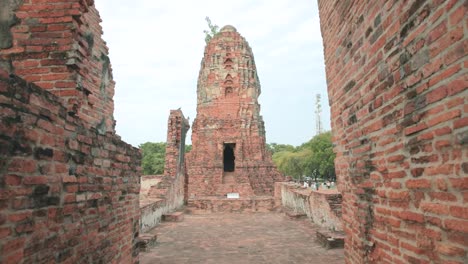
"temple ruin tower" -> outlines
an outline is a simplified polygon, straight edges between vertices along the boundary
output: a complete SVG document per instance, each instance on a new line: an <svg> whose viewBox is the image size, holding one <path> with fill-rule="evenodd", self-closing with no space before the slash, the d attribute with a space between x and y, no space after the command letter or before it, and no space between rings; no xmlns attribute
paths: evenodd
<svg viewBox="0 0 468 264"><path fill-rule="evenodd" d="M237 31L234 27L229 25L224 27L211 40L206 46L200 69L197 90L197 115L193 124L192 140L193 148L187 157L188 187L188 197L193 199L202 196L224 196L228 193L238 193L242 197L272 195L275 181L282 181L282 175L277 171L272 162L270 153L265 149L265 133L264 122L260 113L260 106L257 100L261 92L260 84L257 74L253 53L247 42Z"/></svg>

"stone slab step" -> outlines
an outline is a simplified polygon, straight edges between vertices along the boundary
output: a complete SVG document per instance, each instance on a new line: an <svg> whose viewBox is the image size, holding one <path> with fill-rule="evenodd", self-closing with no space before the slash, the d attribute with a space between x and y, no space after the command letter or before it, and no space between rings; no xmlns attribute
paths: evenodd
<svg viewBox="0 0 468 264"><path fill-rule="evenodd" d="M180 222L184 220L184 213L182 212L175 212L171 213L163 214L162 219L163 221L170 222Z"/></svg>
<svg viewBox="0 0 468 264"><path fill-rule="evenodd" d="M344 236L345 236L343 232L337 232L321 229L323 230L317 230L316 233L316 239L321 245L327 249L340 248L344 248Z"/></svg>
<svg viewBox="0 0 468 264"><path fill-rule="evenodd" d="M145 252L150 248L155 246L157 240L157 236L156 234L144 233L139 235L137 239L137 246L140 250Z"/></svg>

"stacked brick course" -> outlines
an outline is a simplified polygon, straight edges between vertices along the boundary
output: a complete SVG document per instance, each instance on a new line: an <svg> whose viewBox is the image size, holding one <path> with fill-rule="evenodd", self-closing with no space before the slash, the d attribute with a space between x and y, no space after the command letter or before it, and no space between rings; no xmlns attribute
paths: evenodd
<svg viewBox="0 0 468 264"><path fill-rule="evenodd" d="M197 94L198 101L197 108L197 116L193 125L192 141L193 149L187 156L188 194L189 199L206 196L224 196L228 193L237 192L243 197L258 195L273 195L274 181L279 181L283 178L275 168L271 160L271 155L265 150L265 133L263 120L260 114L260 106L257 99L260 94L260 87L252 51L245 39L231 26L226 26L219 31L206 46L199 76ZM223 162L223 152L227 144L234 146L235 168L232 172L224 171Z"/></svg>
<svg viewBox="0 0 468 264"><path fill-rule="evenodd" d="M374 1L324 1L319 2L329 96L332 114L332 127L337 155L335 162L340 190L343 194L343 211L344 229L347 234L345 249L347 263L466 263L468 234L468 122L467 47L468 41L467 2L454 0Z"/></svg>
<svg viewBox="0 0 468 264"><path fill-rule="evenodd" d="M121 141L114 131L113 108L113 84L107 50L101 38L100 20L92 1L76 0L7 0L0 3L0 263L137 263L139 250L135 247L139 229L139 224L140 151Z"/></svg>
<svg viewBox="0 0 468 264"><path fill-rule="evenodd" d="M80 117L88 127L96 127L101 134L108 132L114 132L113 105L114 85L107 47L101 37L102 29L99 24L101 20L92 0L55 0L51 1L37 0L6 0L0 4L2 11L0 15L0 31L1 47L0 64L4 70L19 76L60 97L70 113Z"/></svg>

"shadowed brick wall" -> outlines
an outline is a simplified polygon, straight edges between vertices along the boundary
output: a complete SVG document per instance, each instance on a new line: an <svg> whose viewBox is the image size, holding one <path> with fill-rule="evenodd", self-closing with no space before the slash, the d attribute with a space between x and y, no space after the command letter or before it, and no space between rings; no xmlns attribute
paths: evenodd
<svg viewBox="0 0 468 264"><path fill-rule="evenodd" d="M335 162L340 190L343 194L343 217L346 236L345 256L348 263L466 263L468 244L468 111L467 66L468 23L466 19L467 1L416 0L410 1L385 1L319 0L320 20L324 46L328 90L332 114L332 127L337 155Z"/></svg>
<svg viewBox="0 0 468 264"><path fill-rule="evenodd" d="M114 261L121 263L132 263L138 253L133 251L134 237L138 234L140 173L139 151L123 142L115 135L100 136L95 129L88 130L79 118L69 116L65 107L58 103L59 98L36 86L15 77L7 79L1 77L0 82L0 212L0 263L22 262L27 263L110 263Z"/></svg>
<svg viewBox="0 0 468 264"><path fill-rule="evenodd" d="M113 82L106 46L101 37L100 18L91 0L6 0L0 2L0 263L137 263L138 251L135 247L139 229L140 151L125 143L115 134L113 115Z"/></svg>

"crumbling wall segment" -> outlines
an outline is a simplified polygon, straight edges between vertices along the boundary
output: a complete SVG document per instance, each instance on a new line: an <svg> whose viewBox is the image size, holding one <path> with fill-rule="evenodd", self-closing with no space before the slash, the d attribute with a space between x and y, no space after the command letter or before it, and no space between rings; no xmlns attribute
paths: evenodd
<svg viewBox="0 0 468 264"><path fill-rule="evenodd" d="M142 187L148 183L152 185L146 193L140 193L141 218L140 225L141 232L145 232L153 228L159 224L163 214L168 213L181 208L186 200L186 192L185 151L185 141L186 135L190 127L188 121L184 116L181 110L171 110L168 120L168 126L166 148L165 171L164 175L152 176L142 176Z"/></svg>
<svg viewBox="0 0 468 264"><path fill-rule="evenodd" d="M332 231L343 231L342 214L342 195L335 190L322 190L316 191L309 188L303 188L294 183L289 183L282 182L278 183L275 183L275 198L280 200L282 206L296 213L305 214L312 222L325 229Z"/></svg>
<svg viewBox="0 0 468 264"><path fill-rule="evenodd" d="M331 120L336 154L335 166L340 190L343 194L343 212L344 228L347 235L345 249L347 263L462 263L466 262L468 246L467 183L468 131L467 38L466 1L413 0L409 1L319 1L319 6L325 58L328 89L332 114Z"/></svg>
<svg viewBox="0 0 468 264"><path fill-rule="evenodd" d="M39 87L14 76L9 77L2 75L0 79L0 248L0 263L136 263L138 252L134 246L138 235L139 210L138 197L140 185L140 151L121 141L119 137L113 134L102 135L95 129L88 129L82 120L75 116L70 116L58 97Z"/></svg>

